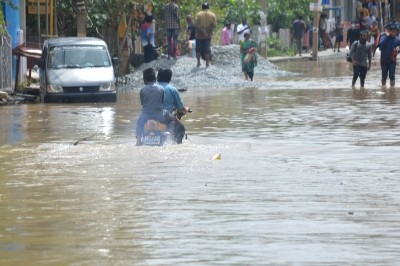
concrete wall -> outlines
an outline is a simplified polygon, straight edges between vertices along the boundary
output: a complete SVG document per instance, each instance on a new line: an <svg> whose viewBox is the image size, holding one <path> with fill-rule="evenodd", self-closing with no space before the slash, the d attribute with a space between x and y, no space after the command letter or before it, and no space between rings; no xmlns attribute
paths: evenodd
<svg viewBox="0 0 400 266"><path fill-rule="evenodd" d="M290 29L280 29L279 32L279 38L282 42L285 48L288 48L291 44L291 33Z"/></svg>

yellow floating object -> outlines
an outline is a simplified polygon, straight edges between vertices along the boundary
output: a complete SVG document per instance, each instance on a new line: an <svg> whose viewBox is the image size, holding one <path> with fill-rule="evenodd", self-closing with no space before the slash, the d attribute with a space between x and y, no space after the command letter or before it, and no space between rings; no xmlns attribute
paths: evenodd
<svg viewBox="0 0 400 266"><path fill-rule="evenodd" d="M221 160L221 154L216 154L213 156L213 160Z"/></svg>

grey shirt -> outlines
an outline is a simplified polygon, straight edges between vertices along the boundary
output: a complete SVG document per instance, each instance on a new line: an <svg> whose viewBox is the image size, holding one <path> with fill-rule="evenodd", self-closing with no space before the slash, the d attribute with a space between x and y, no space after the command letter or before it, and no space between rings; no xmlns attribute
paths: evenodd
<svg viewBox="0 0 400 266"><path fill-rule="evenodd" d="M163 87L161 85L154 83L147 83L140 91L140 99L143 109L142 107L142 112L148 115L162 115L163 111L164 93Z"/></svg>
<svg viewBox="0 0 400 266"><path fill-rule="evenodd" d="M359 41L357 41L352 44L350 53L354 63L355 61L357 65L367 67L368 67L368 61L371 61L372 55L372 48L371 44L367 42L363 44Z"/></svg>

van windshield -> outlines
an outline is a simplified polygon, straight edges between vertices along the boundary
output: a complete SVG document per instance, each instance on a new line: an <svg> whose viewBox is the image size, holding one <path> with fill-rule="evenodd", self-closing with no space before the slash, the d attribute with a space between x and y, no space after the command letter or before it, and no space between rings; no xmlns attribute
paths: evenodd
<svg viewBox="0 0 400 266"><path fill-rule="evenodd" d="M48 57L47 68L57 69L66 68L80 68L103 67L107 67L111 66L111 64L106 47L99 45L100 46L92 45L71 45L73 46L68 46L52 47L49 52Z"/></svg>

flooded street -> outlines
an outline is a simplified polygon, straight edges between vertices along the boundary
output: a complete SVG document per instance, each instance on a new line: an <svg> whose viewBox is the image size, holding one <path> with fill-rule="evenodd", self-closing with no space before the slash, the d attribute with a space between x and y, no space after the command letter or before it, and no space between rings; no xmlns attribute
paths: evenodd
<svg viewBox="0 0 400 266"><path fill-rule="evenodd" d="M267 77L255 74L255 87L229 89L191 88L182 94L183 102L194 110L182 120L189 136L182 145L167 145L163 147L135 147L134 126L140 111L139 88L119 90L117 103L97 104L30 104L0 106L0 265L322 265L397 265L399 260L400 240L400 173L399 88L393 93L381 94L379 65L376 57L366 80L367 95L353 94L350 86L352 70L345 60L303 61L277 64L278 68L296 74ZM214 154L221 154L221 160L212 160Z"/></svg>

